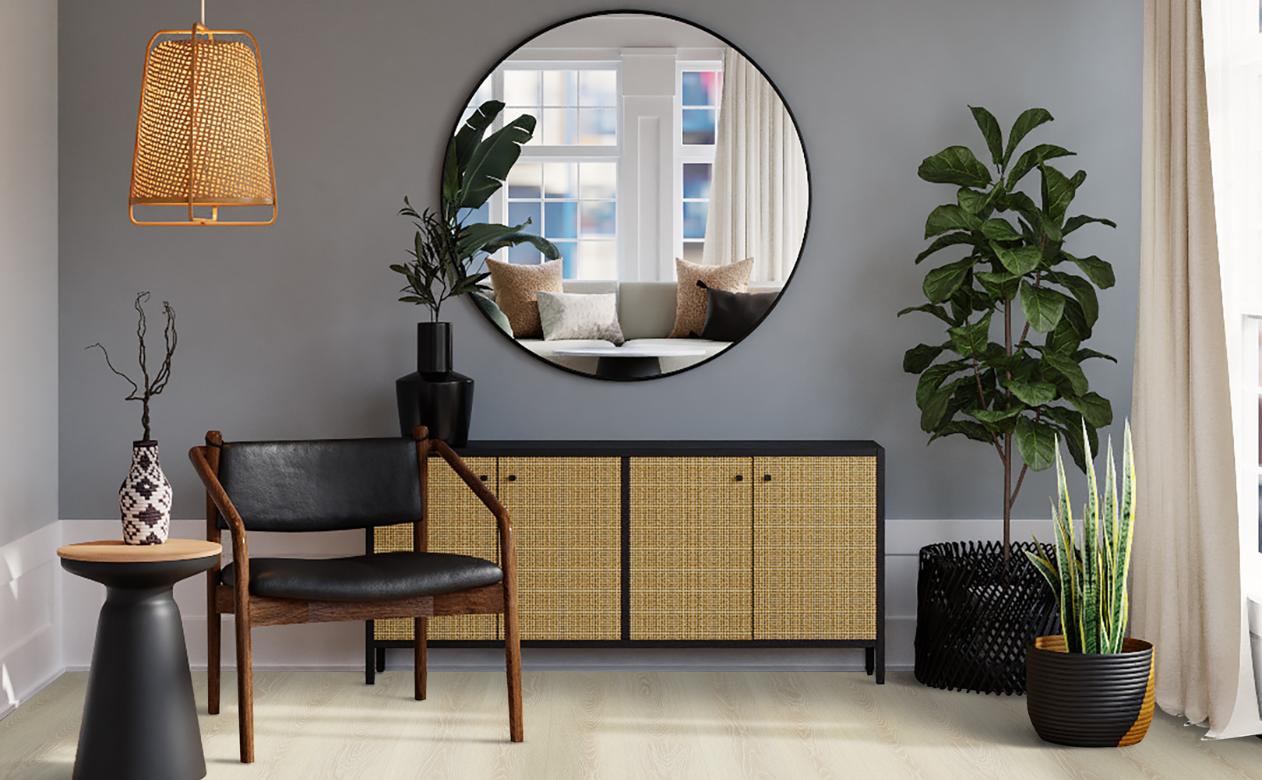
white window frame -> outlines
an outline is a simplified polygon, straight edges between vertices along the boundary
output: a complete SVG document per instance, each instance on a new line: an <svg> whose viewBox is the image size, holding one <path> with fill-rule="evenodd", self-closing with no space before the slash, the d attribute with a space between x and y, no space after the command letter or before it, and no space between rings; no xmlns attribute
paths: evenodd
<svg viewBox="0 0 1262 780"><path fill-rule="evenodd" d="M684 145L683 140L683 125L682 76L685 71L714 71L723 72L723 60L702 59L682 60L676 61L674 112L674 128L672 168L673 176L672 204L674 208L672 247L676 257L684 258L683 213L683 167L685 163L707 163L711 165L712 177L717 143L717 127L720 105L715 105L716 117L716 145ZM719 104L723 101L720 92Z"/></svg>

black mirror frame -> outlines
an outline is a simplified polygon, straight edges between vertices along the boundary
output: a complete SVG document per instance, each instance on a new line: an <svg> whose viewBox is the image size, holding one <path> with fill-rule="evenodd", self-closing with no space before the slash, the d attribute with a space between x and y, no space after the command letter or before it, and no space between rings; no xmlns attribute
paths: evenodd
<svg viewBox="0 0 1262 780"><path fill-rule="evenodd" d="M459 129L459 118L484 80L518 50L536 38L554 29L580 20L603 16L632 14L657 17L681 23L704 31L738 52L756 68L777 94L794 124L802 149L807 179L808 202L806 220L797 258L791 271L775 301L742 338L715 354L681 369L646 377L604 377L563 366L535 353L501 330L481 308L470 298L470 304L486 321L498 335L508 339L515 347L550 367L584 378L616 382L636 382L656 380L677 376L708 364L731 351L762 325L780 303L797 272L806 248L814 204L810 159L799 122L783 93L762 67L741 48L722 35L703 25L677 15L662 12L628 8L621 8L582 14L564 19L539 29L521 40L496 61L476 83L456 112L457 119L451 130L444 138L444 151L449 140ZM442 177L440 173L437 195L442 198Z"/></svg>

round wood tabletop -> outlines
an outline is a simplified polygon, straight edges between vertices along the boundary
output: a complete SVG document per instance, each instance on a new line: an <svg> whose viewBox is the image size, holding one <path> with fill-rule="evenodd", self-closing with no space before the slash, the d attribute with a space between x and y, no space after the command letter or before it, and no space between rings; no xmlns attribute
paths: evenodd
<svg viewBox="0 0 1262 780"><path fill-rule="evenodd" d="M222 549L219 543L202 540L170 538L164 544L140 545L129 545L120 540L111 540L88 542L60 547L57 552L59 557L72 560L98 562L136 563L187 560L219 555Z"/></svg>

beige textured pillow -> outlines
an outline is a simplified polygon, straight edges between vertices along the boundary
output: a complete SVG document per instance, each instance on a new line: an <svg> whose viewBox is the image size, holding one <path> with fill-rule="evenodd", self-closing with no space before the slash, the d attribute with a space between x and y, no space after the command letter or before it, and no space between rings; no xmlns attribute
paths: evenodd
<svg viewBox="0 0 1262 780"><path fill-rule="evenodd" d="M543 334L537 301L537 291L562 293L563 263L560 259L540 264L525 265L506 263L488 259L487 263L496 295L495 302L508 318L514 338L542 338Z"/></svg>
<svg viewBox="0 0 1262 780"><path fill-rule="evenodd" d="M689 338L691 333L699 333L704 329L707 301L706 290L697 286L697 281L703 281L708 287L729 292L747 292L749 278L752 272L753 258L748 258L739 262L718 266L699 265L676 258L677 294L677 308L675 325L668 338Z"/></svg>

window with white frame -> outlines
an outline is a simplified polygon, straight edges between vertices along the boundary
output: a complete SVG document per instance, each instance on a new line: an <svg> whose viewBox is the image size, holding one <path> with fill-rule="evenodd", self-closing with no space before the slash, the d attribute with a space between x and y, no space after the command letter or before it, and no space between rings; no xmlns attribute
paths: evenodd
<svg viewBox="0 0 1262 780"><path fill-rule="evenodd" d="M1249 542L1242 533L1246 549L1262 550L1262 514L1259 510L1259 496L1262 492L1262 445L1259 422L1262 417L1262 341L1259 324L1262 319L1262 237L1257 216L1262 206L1262 0L1205 0L1203 20L1217 230L1232 383L1233 424L1235 431L1240 518L1256 518L1257 536ZM1254 580L1252 590L1262 589L1262 571L1244 572Z"/></svg>
<svg viewBox="0 0 1262 780"><path fill-rule="evenodd" d="M686 63L677 67L676 106L677 116L675 146L676 176L679 183L679 211L675 216L678 227L675 240L676 255L687 261L700 264L703 253L715 156L722 77L721 63Z"/></svg>
<svg viewBox="0 0 1262 780"><path fill-rule="evenodd" d="M500 65L478 88L462 116L462 124L485 100L501 100L506 106L489 133L524 113L536 118L536 131L502 186L484 206L464 219L525 226L523 230L546 238L560 250L566 280L673 279L673 264L655 264L665 252L699 263L705 237L714 160L722 76L722 59L676 61L674 91L668 82L661 90L661 121L673 129L673 142L661 146L670 176L663 180L661 194L647 190L636 175L624 176L624 164L635 174L653 166L633 156L628 164L623 135L622 61L567 61L563 58L544 61L510 60ZM641 235L625 236L620 231L624 204L637 203L644 219L646 205L673 195L669 219L662 222L661 252ZM542 262L542 254L528 243L497 252L497 260L525 264ZM628 246L636 248L629 260L622 256Z"/></svg>

